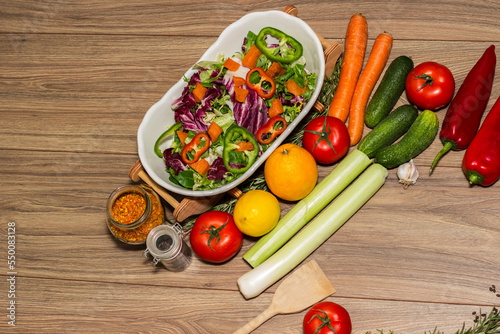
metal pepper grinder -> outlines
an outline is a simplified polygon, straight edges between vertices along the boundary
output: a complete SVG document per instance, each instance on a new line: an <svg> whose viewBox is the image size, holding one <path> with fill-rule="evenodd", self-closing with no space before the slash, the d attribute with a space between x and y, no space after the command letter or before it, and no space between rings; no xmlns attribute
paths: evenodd
<svg viewBox="0 0 500 334"><path fill-rule="evenodd" d="M160 262L164 265L167 270L177 272L183 271L185 269L191 264L191 250L188 245L184 242L183 238L185 235L180 225L177 223L173 225L161 225L154 228L148 235L146 242L147 247L143 254L147 258L149 253L153 258L153 266Z"/></svg>

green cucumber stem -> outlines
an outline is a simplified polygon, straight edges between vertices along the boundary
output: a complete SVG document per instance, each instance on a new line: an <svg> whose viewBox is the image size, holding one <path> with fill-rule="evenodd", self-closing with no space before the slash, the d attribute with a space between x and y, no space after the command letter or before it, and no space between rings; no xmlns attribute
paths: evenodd
<svg viewBox="0 0 500 334"><path fill-rule="evenodd" d="M453 148L454 144L452 141L446 141L443 148L442 149L436 156L430 168L429 175L430 175L440 159L443 156Z"/></svg>

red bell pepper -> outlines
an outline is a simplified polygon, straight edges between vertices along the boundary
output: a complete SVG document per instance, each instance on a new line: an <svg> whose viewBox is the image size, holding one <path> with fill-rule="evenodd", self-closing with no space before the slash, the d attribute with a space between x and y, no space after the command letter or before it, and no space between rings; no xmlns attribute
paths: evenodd
<svg viewBox="0 0 500 334"><path fill-rule="evenodd" d="M278 136L286 130L287 126L287 122L283 117L279 116L275 116L270 118L266 124L259 128L256 134L256 137L259 142L264 145L269 144Z"/></svg>
<svg viewBox="0 0 500 334"><path fill-rule="evenodd" d="M478 184L484 186L489 186L496 182L500 176L500 96L494 105L487 115L478 132L467 149L463 159L462 168L467 178L471 184Z"/></svg>
<svg viewBox="0 0 500 334"><path fill-rule="evenodd" d="M274 94L276 90L276 86L274 81L263 69L259 67L255 67L247 73L246 80L247 86L251 89L257 92L259 96L265 99L270 99Z"/></svg>
<svg viewBox="0 0 500 334"><path fill-rule="evenodd" d="M496 63L495 46L493 45L486 49L482 56L468 74L450 105L445 116L440 133L440 138L444 146L442 150L436 156L431 166L430 173L438 162L441 157L451 150L462 150L467 148L478 131L481 119L490 98L495 71Z"/></svg>
<svg viewBox="0 0 500 334"><path fill-rule="evenodd" d="M184 146L181 152L181 158L185 163L190 164L197 162L202 154L207 151L210 145L210 140L209 136L205 133L197 133L189 143Z"/></svg>

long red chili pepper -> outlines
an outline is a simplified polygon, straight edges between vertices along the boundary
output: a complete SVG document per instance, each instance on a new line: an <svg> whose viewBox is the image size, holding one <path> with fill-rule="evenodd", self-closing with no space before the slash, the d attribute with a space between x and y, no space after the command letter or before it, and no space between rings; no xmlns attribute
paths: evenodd
<svg viewBox="0 0 500 334"><path fill-rule="evenodd" d="M197 133L189 143L185 145L181 152L181 157L184 162L188 164L194 163L198 161L201 155L206 151L207 151L210 146L210 140L209 136L205 133Z"/></svg>
<svg viewBox="0 0 500 334"><path fill-rule="evenodd" d="M436 165L441 157L451 150L462 150L468 147L478 130L482 116L488 103L490 97L495 71L496 62L495 47L493 44L485 50L482 56L468 74L450 105L445 116L440 133L440 138L445 147L437 154L431 166L430 174Z"/></svg>
<svg viewBox="0 0 500 334"><path fill-rule="evenodd" d="M479 184L483 186L489 186L496 182L500 177L500 96L494 105L487 115L478 132L467 149L463 159L462 168L467 178L471 184Z"/></svg>

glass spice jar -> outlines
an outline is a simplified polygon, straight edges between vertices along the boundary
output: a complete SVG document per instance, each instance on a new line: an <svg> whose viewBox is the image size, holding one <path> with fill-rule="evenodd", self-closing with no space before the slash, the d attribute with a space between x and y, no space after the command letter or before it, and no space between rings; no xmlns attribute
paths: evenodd
<svg viewBox="0 0 500 334"><path fill-rule="evenodd" d="M167 270L177 272L183 271L185 269L191 264L191 250L183 239L186 235L179 223L177 223L173 225L167 224L155 227L149 234L147 238L147 247L143 254L147 258L149 253L153 258L153 265L155 265L159 262L161 262Z"/></svg>
<svg viewBox="0 0 500 334"><path fill-rule="evenodd" d="M139 245L144 244L150 231L155 227L161 225L164 221L164 209L157 194L150 188L140 185L127 185L115 189L108 198L106 210L107 214L107 224L108 228L115 238L127 244Z"/></svg>

